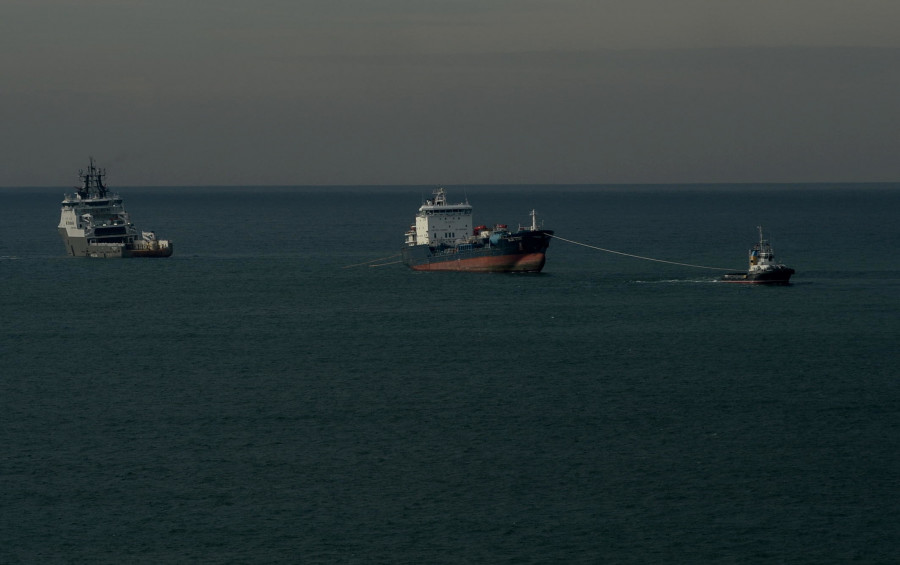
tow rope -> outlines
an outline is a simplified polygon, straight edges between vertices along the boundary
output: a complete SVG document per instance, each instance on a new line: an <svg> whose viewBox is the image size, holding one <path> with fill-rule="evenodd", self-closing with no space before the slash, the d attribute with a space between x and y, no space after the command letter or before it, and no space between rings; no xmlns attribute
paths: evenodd
<svg viewBox="0 0 900 565"><path fill-rule="evenodd" d="M650 261L689 267L721 271L733 271L737 269L714 267L683 263L648 257L631 254L623 252L603 248L567 239L554 234L547 234L556 239L569 243L609 253L635 258Z"/></svg>
<svg viewBox="0 0 900 565"><path fill-rule="evenodd" d="M400 263L402 261L394 261L389 263L370 265L370 264L375 262L400 256L400 253L388 256L370 260L365 262L345 266L342 268L348 268L360 266L364 265L368 265L371 267L375 267L392 264Z"/></svg>
<svg viewBox="0 0 900 565"><path fill-rule="evenodd" d="M678 262L643 256L623 252L599 247L561 237L555 234L546 234L551 237L571 244L581 246L608 253L639 259L649 261L688 267L720 271L734 271L738 269L707 266ZM379 258L360 263L345 266L342 268L349 268L367 265L370 267L377 267L401 263L403 261L393 261L385 263L372 264L374 263L400 256L400 253L388 256Z"/></svg>

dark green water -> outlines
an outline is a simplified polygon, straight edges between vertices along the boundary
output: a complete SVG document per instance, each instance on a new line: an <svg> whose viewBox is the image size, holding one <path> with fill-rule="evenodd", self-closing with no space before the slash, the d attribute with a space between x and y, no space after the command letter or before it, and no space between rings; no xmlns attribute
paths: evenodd
<svg viewBox="0 0 900 565"><path fill-rule="evenodd" d="M0 446L0 562L5 563L891 563L900 560L900 357L896 352L900 321L900 186L758 186L548 187L448 187L451 201L469 196L478 223L527 223L532 207L559 236L610 249L693 264L742 269L761 222L782 261L798 270L791 287L771 288L715 283L718 272L635 260L555 241L541 276L414 273L399 265L344 267L395 254L427 187L325 188L137 188L120 190L137 226L175 240L176 256L165 260L91 260L66 258L56 230L62 189L0 189Z"/></svg>

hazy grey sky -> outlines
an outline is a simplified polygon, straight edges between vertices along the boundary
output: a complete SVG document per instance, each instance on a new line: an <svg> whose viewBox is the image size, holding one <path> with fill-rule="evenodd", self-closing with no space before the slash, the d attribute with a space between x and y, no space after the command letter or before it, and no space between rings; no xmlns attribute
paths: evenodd
<svg viewBox="0 0 900 565"><path fill-rule="evenodd" d="M0 186L69 186L90 154L108 168L112 185L781 182L900 181L900 1L889 0L0 0Z"/></svg>

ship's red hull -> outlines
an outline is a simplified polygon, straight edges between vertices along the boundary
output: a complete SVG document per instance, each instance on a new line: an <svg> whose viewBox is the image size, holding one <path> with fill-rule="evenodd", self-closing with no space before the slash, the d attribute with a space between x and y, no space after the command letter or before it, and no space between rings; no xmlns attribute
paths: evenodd
<svg viewBox="0 0 900 565"><path fill-rule="evenodd" d="M462 258L411 265L412 270L423 271L452 271L475 272L540 272L545 263L545 253L527 253L525 254L489 256Z"/></svg>
<svg viewBox="0 0 900 565"><path fill-rule="evenodd" d="M502 237L492 236L491 241L483 244L463 244L456 247L445 246L431 247L425 245L405 246L401 249L402 261L411 269L419 271L493 272L540 272L545 265L545 253L549 245L553 232L549 230L538 231L524 230L511 235Z"/></svg>
<svg viewBox="0 0 900 565"><path fill-rule="evenodd" d="M138 249L130 249L125 256L139 258L155 258L168 257L173 254L173 246L170 244L165 247L156 247L150 248L150 247Z"/></svg>
<svg viewBox="0 0 900 565"><path fill-rule="evenodd" d="M432 263L423 263L409 266L415 271L460 271L480 273L536 273L543 269L546 256L542 253L527 253L519 255L498 255L483 257L473 257L462 259L452 259L448 261L436 261Z"/></svg>

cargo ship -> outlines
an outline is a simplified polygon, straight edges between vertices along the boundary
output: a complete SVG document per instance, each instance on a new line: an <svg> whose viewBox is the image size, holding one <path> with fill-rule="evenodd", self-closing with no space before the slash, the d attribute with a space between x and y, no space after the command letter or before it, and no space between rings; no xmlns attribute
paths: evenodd
<svg viewBox="0 0 900 565"><path fill-rule="evenodd" d="M139 232L133 224L120 196L109 191L105 184L106 171L95 166L94 159L90 157L89 168L79 171L81 185L75 194L66 194L62 202L61 215L58 229L69 256L110 258L151 257L170 257L173 252L172 241L157 238L155 232L149 231Z"/></svg>
<svg viewBox="0 0 900 565"><path fill-rule="evenodd" d="M749 270L745 271L725 273L720 280L724 282L735 283L758 284L785 285L790 284L790 278L796 271L782 264L776 263L773 250L767 239L763 238L762 226L758 226L759 234L759 242L753 245L749 252Z"/></svg>
<svg viewBox="0 0 900 565"><path fill-rule="evenodd" d="M521 272L536 273L541 271L545 265L547 249L554 231L539 228L535 211L531 212L531 224L511 232L506 224L482 225L473 228L472 207L468 202L448 204L444 188L437 188L419 209L414 223L405 234L405 243L401 250L402 262L414 270L425 271L506 272Z"/></svg>

